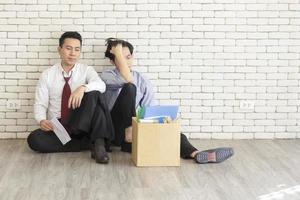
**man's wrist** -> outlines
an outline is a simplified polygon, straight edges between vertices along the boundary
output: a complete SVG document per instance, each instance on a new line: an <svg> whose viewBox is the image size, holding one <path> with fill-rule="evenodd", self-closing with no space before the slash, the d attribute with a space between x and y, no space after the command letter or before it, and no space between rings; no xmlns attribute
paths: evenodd
<svg viewBox="0 0 300 200"><path fill-rule="evenodd" d="M114 52L116 53L114 54L116 58L121 58L123 56L122 52L116 51L118 52Z"/></svg>
<svg viewBox="0 0 300 200"><path fill-rule="evenodd" d="M80 86L82 91L85 92L87 87L86 85L82 85Z"/></svg>
<svg viewBox="0 0 300 200"><path fill-rule="evenodd" d="M39 125L44 121L47 119L43 119L39 121Z"/></svg>
<svg viewBox="0 0 300 200"><path fill-rule="evenodd" d="M47 120L44 118L37 118L36 121L39 125L43 120Z"/></svg>

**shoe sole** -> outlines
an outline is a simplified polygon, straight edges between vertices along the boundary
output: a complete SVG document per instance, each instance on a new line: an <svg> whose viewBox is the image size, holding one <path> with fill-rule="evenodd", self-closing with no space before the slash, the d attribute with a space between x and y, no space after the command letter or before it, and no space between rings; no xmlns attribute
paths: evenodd
<svg viewBox="0 0 300 200"><path fill-rule="evenodd" d="M208 150L200 152L197 155L196 153L195 161L201 164L210 163L218 163L222 162L226 160L234 155L234 152L232 148L215 148L217 149ZM214 157L214 160L210 159L210 157Z"/></svg>

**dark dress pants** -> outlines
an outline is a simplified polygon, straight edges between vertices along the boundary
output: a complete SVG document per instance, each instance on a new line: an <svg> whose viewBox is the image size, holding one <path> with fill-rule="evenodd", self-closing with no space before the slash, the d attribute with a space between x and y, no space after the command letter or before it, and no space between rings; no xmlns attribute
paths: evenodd
<svg viewBox="0 0 300 200"><path fill-rule="evenodd" d="M132 117L136 116L135 108L136 100L135 102L136 96L136 87L134 84L130 83L126 83L122 88L118 97L111 111L111 115L115 131L115 140L112 142L116 145L122 145L125 139L125 129L128 127L132 126ZM187 138L184 134L181 134L180 149L180 153L181 157L186 159L190 158L191 153L198 150L193 146L191 144Z"/></svg>
<svg viewBox="0 0 300 200"><path fill-rule="evenodd" d="M132 124L132 117L136 116L135 106L136 102L135 100L136 98L136 87L134 84L130 83L125 83L127 84L124 84L117 98L111 111L111 115L114 128L115 132L115 138L113 142L113 144L117 145L118 146L122 145L125 139L125 129L131 126Z"/></svg>
<svg viewBox="0 0 300 200"><path fill-rule="evenodd" d="M38 129L30 133L27 139L28 144L31 149L35 151L47 153L56 152L75 152L90 149L91 145L97 138L103 138L106 142L107 147L114 138L114 131L109 110L105 99L104 95L97 91L93 91L91 92L85 93L81 103L81 106L71 111L70 116L64 125L67 129L72 139L67 144L63 145L59 140L57 136L52 131L48 132Z"/></svg>

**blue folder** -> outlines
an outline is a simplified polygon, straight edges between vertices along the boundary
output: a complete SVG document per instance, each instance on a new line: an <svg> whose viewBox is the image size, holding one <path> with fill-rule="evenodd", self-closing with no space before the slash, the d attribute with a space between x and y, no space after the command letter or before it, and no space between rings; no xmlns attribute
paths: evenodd
<svg viewBox="0 0 300 200"><path fill-rule="evenodd" d="M172 120L176 119L178 110L178 106L174 105L161 105L159 106L154 106L144 107L144 109L141 118L144 119L157 118L161 117L165 117L169 116Z"/></svg>

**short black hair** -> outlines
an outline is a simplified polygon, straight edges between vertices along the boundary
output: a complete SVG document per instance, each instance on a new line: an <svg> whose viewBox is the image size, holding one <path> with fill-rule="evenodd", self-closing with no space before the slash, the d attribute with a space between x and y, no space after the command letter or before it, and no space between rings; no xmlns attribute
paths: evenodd
<svg viewBox="0 0 300 200"><path fill-rule="evenodd" d="M113 46L117 46L118 44L122 44L122 47L128 47L129 50L132 55L133 53L134 48L132 44L124 40L115 38L107 38L106 40L106 44L107 48L105 52L105 57L109 58L110 60L114 61L115 57L114 54L110 53L110 49L111 50Z"/></svg>
<svg viewBox="0 0 300 200"><path fill-rule="evenodd" d="M62 47L64 43L64 41L66 38L70 38L77 39L80 41L80 45L82 46L82 38L80 34L78 32L74 31L69 31L64 33L63 33L59 39L59 46Z"/></svg>

